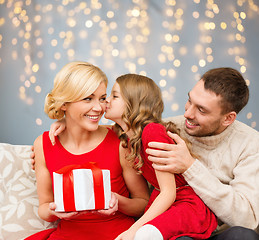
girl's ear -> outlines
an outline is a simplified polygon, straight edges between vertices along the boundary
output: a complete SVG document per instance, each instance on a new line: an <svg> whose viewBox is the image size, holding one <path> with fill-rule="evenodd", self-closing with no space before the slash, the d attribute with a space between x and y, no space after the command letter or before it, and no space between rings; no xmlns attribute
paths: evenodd
<svg viewBox="0 0 259 240"><path fill-rule="evenodd" d="M234 122L236 118L237 115L236 112L232 111L233 112L230 112L225 115L225 120L224 118L223 124L224 126L228 126Z"/></svg>

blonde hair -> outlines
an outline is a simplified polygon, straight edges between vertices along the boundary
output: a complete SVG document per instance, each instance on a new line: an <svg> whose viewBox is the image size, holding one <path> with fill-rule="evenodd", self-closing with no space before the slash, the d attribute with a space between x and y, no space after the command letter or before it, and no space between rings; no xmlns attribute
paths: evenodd
<svg viewBox="0 0 259 240"><path fill-rule="evenodd" d="M60 109L64 103L69 102L75 102L83 99L91 95L98 87L103 81L107 87L108 82L107 78L103 71L97 67L89 63L77 61L66 64L57 74L54 80L54 86L51 92L46 96L44 110L47 115L52 119L61 119L64 115L64 111Z"/></svg>
<svg viewBox="0 0 259 240"><path fill-rule="evenodd" d="M167 130L179 134L180 132L176 127L174 123L170 122L166 123L162 121L162 114L164 107L161 91L160 89L153 80L147 77L139 75L133 74L128 74L118 77L116 80L120 87L121 94L126 104L126 108L122 116L122 120L126 123L128 129L133 131L133 136L128 143L127 137L120 126L116 123L114 129L117 134L122 142L122 147L130 147L130 153L127 158L132 163L133 167L141 172L140 169L143 165L143 161L140 154L142 142L141 140L142 132L145 126L150 123L159 123L165 126ZM137 157L138 161L135 161Z"/></svg>

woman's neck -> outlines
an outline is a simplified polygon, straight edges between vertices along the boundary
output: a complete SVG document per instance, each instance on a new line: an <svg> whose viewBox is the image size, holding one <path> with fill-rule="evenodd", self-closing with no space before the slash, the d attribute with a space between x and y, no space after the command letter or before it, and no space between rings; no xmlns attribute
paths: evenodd
<svg viewBox="0 0 259 240"><path fill-rule="evenodd" d="M63 146L70 152L75 154L79 154L88 152L92 150L98 146L104 139L106 135L108 130L99 126L97 130L93 131L82 130L78 129L72 128L67 127L64 132L61 133L60 137L60 141Z"/></svg>

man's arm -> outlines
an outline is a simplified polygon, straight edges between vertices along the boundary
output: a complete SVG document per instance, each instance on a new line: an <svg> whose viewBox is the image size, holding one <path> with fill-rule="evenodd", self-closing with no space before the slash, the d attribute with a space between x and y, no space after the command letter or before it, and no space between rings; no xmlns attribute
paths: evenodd
<svg viewBox="0 0 259 240"><path fill-rule="evenodd" d="M259 166L258 162L259 158L259 151L253 148L252 155L250 150L246 148L238 163L233 168L228 169L233 176L231 180L222 181L208 169L205 165L191 157L187 147L184 151L184 142L179 141L174 135L170 134L170 136L178 143L175 145L167 145L159 143L150 143L149 146L153 149L148 149L147 153L152 155L148 158L155 163L164 164L164 166L159 166L154 163L154 168L175 173L182 173L184 177L189 184L210 209L216 214L219 219L231 226L235 226L238 225L254 229L258 226L259 216L259 196L258 192L259 174ZM221 152L218 158L223 158L222 160L224 163L224 154Z"/></svg>

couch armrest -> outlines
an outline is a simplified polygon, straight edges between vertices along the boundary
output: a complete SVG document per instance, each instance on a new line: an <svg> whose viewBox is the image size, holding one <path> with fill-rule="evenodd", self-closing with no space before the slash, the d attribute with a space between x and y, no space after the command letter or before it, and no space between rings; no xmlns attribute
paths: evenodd
<svg viewBox="0 0 259 240"><path fill-rule="evenodd" d="M13 145L4 143L0 143L0 239L4 239L13 240L22 239L37 232L54 226L54 224L46 222L39 218L38 213L38 198L36 188L35 172L31 169L30 162L31 146L25 145Z"/></svg>

